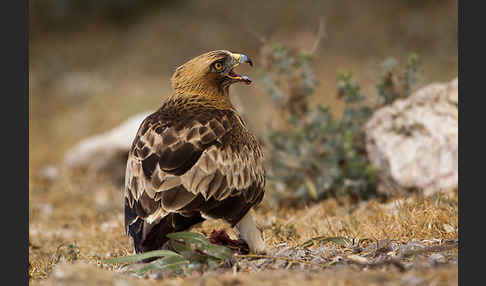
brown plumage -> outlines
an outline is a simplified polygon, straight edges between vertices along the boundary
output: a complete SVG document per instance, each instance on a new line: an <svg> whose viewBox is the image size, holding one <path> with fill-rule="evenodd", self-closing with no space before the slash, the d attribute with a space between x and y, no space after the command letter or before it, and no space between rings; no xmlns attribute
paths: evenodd
<svg viewBox="0 0 486 286"><path fill-rule="evenodd" d="M243 62L253 63L247 56L220 50L206 53L193 59L176 69L172 79L173 92L163 103L162 107L145 119L142 123L132 144L127 163L125 183L125 224L127 232L133 238L136 253L162 248L167 239L165 234L188 229L193 225L202 222L206 217L223 219L239 229L242 239L246 241L253 252L264 252L264 244L249 212L250 208L260 202L264 196L265 177L262 148L255 136L248 130L243 120L233 107L229 98L229 86L236 82L252 83L248 77L236 74L232 68Z"/></svg>

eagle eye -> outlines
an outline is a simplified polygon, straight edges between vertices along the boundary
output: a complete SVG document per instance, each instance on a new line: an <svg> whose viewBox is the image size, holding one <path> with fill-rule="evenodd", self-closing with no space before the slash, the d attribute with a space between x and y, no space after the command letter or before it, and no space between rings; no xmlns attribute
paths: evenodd
<svg viewBox="0 0 486 286"><path fill-rule="evenodd" d="M218 72L223 70L224 66L223 66L222 62L218 61L219 62L215 62L213 65L213 67L217 72L218 70Z"/></svg>

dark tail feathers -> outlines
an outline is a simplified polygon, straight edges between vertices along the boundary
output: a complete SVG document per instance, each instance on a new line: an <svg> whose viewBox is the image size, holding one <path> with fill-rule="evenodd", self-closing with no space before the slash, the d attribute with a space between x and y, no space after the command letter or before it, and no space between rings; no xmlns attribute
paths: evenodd
<svg viewBox="0 0 486 286"><path fill-rule="evenodd" d="M125 206L125 219L127 234L132 237L136 253L141 253L153 250L157 250L162 248L164 244L168 241L167 234L186 230L192 226L205 220L200 214L199 212L194 212L194 214L190 216L184 216L177 213L171 213L161 219L159 223L153 226L147 234L144 240L142 236L144 225L143 219L138 218L133 223L133 220L137 217L129 207Z"/></svg>

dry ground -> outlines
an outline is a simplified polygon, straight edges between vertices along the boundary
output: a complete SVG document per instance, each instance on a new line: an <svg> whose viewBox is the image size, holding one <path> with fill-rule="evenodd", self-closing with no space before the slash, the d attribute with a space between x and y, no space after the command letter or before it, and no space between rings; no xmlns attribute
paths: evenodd
<svg viewBox="0 0 486 286"><path fill-rule="evenodd" d="M239 258L238 275L231 274L235 269L220 270L226 275L207 274L204 278L193 277L186 281L174 280L193 286L203 280L217 280L224 285L225 281L237 280L245 284L262 279L268 280L269 285L280 285L276 281L272 282L270 277L277 277L282 281L305 281L316 283L343 283L338 285L361 285L362 279L371 283L392 282L398 285L443 285L457 285L457 253L458 205L457 192L450 195L440 195L430 198L415 196L405 199L395 199L383 203L373 200L351 205L347 199L325 201L303 209L275 209L265 203L256 210L257 220L263 231L270 252L268 256L280 258ZM121 190L106 179L91 174L63 175L54 182L40 182L32 188L30 205L29 256L30 265L29 269L32 285L37 285L43 280L50 277L50 283L66 280L70 283L92 271L98 274L86 276L93 280L91 284L127 278L113 272L125 272L123 267L103 264L103 258L133 254L131 242L124 234ZM320 241L305 249L299 245L317 236L332 237L342 236L355 240L349 245ZM407 251L420 251L427 246L446 246L438 252L426 252L403 257L398 264L383 261ZM211 221L193 229L207 234L212 230L227 227L223 222ZM298 275L268 272L268 276L261 273L272 270L301 271ZM79 263L93 265L85 270ZM52 270L60 266L56 273L52 276ZM64 268L74 263L73 269ZM151 281L158 276L150 276Z"/></svg>

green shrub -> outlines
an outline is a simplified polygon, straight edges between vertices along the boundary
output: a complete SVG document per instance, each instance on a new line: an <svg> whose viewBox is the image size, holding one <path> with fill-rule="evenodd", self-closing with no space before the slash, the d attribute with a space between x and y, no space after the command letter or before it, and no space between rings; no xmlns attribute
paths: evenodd
<svg viewBox="0 0 486 286"><path fill-rule="evenodd" d="M398 98L404 98L409 96L412 90L412 86L417 83L417 76L419 64L418 57L414 52L409 57L401 75L400 73L400 69L396 60L392 58L385 60L382 66L382 71L379 82L376 86L378 94L380 100L379 105L385 105L390 104Z"/></svg>
<svg viewBox="0 0 486 286"><path fill-rule="evenodd" d="M260 79L264 88L279 109L278 113L285 124L281 127L270 130L267 135L267 141L270 153L268 177L274 191L270 193L272 199L278 203L294 204L305 203L343 195L350 195L355 198L368 198L376 194L377 175L366 155L363 126L378 106L392 103L395 99L408 96L416 79L418 60L416 54L411 56L401 76L396 71L396 60L392 59L385 61L379 82L376 86L379 103L375 106L371 106L365 102L366 96L361 93L359 84L353 81L351 73L338 72L337 97L345 102L342 115L338 118L332 114L329 107L320 105L313 107L309 105L309 97L315 94L316 81L312 54L304 52L297 53L293 52L281 44L275 44L269 56L268 63L260 73Z"/></svg>

